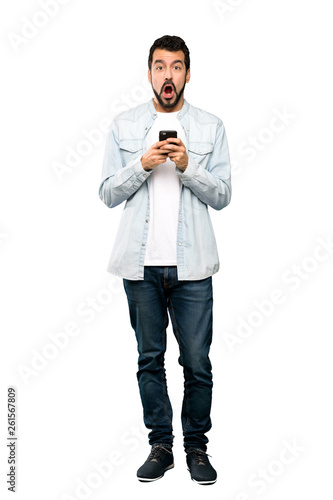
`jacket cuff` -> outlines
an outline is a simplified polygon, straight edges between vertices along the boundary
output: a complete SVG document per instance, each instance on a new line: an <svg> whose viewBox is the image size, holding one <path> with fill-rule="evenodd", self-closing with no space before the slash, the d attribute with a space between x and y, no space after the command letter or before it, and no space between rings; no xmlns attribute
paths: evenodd
<svg viewBox="0 0 333 500"><path fill-rule="evenodd" d="M198 165L196 163L193 159L189 157L189 159L187 167L184 172L176 167L176 172L182 181L192 180L198 169Z"/></svg>
<svg viewBox="0 0 333 500"><path fill-rule="evenodd" d="M141 162L141 158L138 158L133 165L133 170L138 180L142 181L142 182L152 173L153 169L147 170L149 171L144 170Z"/></svg>

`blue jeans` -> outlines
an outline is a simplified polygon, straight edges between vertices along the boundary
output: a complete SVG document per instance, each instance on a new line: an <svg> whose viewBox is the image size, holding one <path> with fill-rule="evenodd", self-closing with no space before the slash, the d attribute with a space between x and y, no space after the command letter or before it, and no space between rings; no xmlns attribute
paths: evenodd
<svg viewBox="0 0 333 500"><path fill-rule="evenodd" d="M205 434L211 427L210 415L212 395L212 368L209 356L209 351L212 339L212 308L213 304L212 277L194 281L178 281L176 266L167 267L159 266L145 266L144 271L144 280L133 280L123 279L124 287L127 296L131 323L136 335L139 355L137 376L146 427L151 430L149 437L149 444L162 443L172 445L173 441L172 415L172 407L168 396L164 360L166 348L166 330L169 322L168 311L170 316L175 336L179 345L180 355L178 361L183 368L184 378L184 394L181 417L185 448L192 446L206 451L207 438Z"/></svg>

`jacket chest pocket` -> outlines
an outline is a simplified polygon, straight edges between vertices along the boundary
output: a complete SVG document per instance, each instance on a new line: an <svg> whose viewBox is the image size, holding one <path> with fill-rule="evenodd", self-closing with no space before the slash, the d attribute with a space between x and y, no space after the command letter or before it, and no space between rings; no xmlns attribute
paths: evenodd
<svg viewBox="0 0 333 500"><path fill-rule="evenodd" d="M123 167L127 165L131 161L141 157L143 153L143 141L138 139L121 139L119 142L119 146L122 162Z"/></svg>
<svg viewBox="0 0 333 500"><path fill-rule="evenodd" d="M188 155L194 159L195 161L205 168L206 167L213 149L213 144L209 142L194 142L190 141L188 145Z"/></svg>

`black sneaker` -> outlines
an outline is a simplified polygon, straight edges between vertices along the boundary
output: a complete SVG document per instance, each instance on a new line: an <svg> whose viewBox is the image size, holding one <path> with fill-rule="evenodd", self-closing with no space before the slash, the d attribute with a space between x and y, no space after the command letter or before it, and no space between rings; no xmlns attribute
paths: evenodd
<svg viewBox="0 0 333 500"><path fill-rule="evenodd" d="M145 463L138 469L137 474L138 480L142 482L149 482L154 481L161 478L167 470L172 469L174 465L172 449L165 447L162 445L153 445L150 453Z"/></svg>
<svg viewBox="0 0 333 500"><path fill-rule="evenodd" d="M191 479L199 484L204 485L209 485L215 483L217 479L217 474L215 470L212 466L209 461L208 456L203 450L194 448L189 448L185 450L187 454L186 459L189 471L191 475Z"/></svg>

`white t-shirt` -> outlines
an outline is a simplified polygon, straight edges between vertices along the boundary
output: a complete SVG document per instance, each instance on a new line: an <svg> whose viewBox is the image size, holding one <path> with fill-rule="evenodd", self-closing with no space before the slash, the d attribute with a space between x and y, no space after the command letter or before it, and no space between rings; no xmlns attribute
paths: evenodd
<svg viewBox="0 0 333 500"><path fill-rule="evenodd" d="M149 197L150 213L149 228L147 244L144 265L149 266L166 266L177 265L177 237L178 217L181 187L181 183L175 171L176 164L168 158L166 162L154 168L149 180ZM182 126L177 117L178 112L157 112L157 117L147 136L147 144L148 148L155 143L159 141L159 132L162 130L177 130L177 135L187 148L185 133Z"/></svg>

